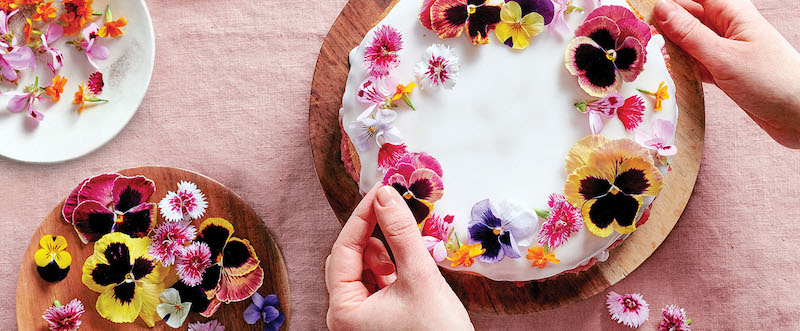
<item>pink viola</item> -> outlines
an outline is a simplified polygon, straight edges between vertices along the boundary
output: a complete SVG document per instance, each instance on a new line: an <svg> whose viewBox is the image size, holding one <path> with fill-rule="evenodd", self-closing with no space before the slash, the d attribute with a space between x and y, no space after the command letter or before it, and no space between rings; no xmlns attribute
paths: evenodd
<svg viewBox="0 0 800 331"><path fill-rule="evenodd" d="M394 167L388 170L383 179L383 185L390 185L396 189L403 197L413 214L418 223L424 221L430 214L433 208L433 204L443 196L442 168L439 162L433 157L425 153L408 153L403 156L395 165Z"/></svg>

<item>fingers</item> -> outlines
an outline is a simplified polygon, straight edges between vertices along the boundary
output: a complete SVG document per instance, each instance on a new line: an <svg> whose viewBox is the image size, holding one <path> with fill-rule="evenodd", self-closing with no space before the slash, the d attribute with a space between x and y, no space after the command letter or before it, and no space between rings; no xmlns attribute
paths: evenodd
<svg viewBox="0 0 800 331"><path fill-rule="evenodd" d="M696 2L692 0L675 0L675 3L687 10L691 14L702 22L704 22L704 10L703 6Z"/></svg>
<svg viewBox="0 0 800 331"><path fill-rule="evenodd" d="M725 40L708 27L702 24L700 20L694 16L688 11L682 7L677 5L673 0L659 0L654 9L654 16L665 36L671 40L700 62L708 67L708 62L714 60L716 53L720 50L720 46Z"/></svg>
<svg viewBox="0 0 800 331"><path fill-rule="evenodd" d="M395 281L397 277L395 273L395 266L390 258L387 250L383 243L377 238L372 237L369 240L364 256L365 267L374 275L376 284L382 289Z"/></svg>
<svg viewBox="0 0 800 331"><path fill-rule="evenodd" d="M419 228L410 210L404 200L394 188L386 186L378 190L374 204L376 218L393 253L397 264L397 273L402 278L404 274L413 275L434 273L438 272L432 258L423 243Z"/></svg>

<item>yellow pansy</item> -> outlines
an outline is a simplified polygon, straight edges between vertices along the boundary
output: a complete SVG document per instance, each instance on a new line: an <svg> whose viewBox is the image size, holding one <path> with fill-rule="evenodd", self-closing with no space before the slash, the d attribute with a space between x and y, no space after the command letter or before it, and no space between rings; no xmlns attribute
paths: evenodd
<svg viewBox="0 0 800 331"><path fill-rule="evenodd" d="M521 7L516 1L509 1L502 6L501 13L501 22L496 25L495 32L498 39L508 45L516 49L524 49L528 47L531 38L541 33L544 28L544 17L535 11L523 16Z"/></svg>

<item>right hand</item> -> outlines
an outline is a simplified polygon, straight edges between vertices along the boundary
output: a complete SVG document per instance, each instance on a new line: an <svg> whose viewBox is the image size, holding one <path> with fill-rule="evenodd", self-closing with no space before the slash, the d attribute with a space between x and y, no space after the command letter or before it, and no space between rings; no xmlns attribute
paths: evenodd
<svg viewBox="0 0 800 331"><path fill-rule="evenodd" d="M654 17L664 35L696 59L704 81L715 84L740 106L744 111L776 141L790 148L800 149L800 54L789 43L757 10L749 0L658 0L654 10Z"/></svg>

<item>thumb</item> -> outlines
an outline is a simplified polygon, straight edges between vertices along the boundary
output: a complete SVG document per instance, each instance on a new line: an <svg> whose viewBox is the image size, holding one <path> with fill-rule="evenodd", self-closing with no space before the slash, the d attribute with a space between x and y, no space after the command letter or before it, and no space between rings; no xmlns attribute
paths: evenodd
<svg viewBox="0 0 800 331"><path fill-rule="evenodd" d="M419 228L413 215L404 200L395 189L390 186L384 186L378 190L374 204L375 215L378 223L395 258L398 278L402 278L403 274L428 274L432 272L438 272L432 258L424 245Z"/></svg>
<svg viewBox="0 0 800 331"><path fill-rule="evenodd" d="M713 59L720 49L720 44L724 39L721 37L682 7L678 5L672 0L658 0L654 9L654 17L662 31L669 39L697 60L708 67L707 61Z"/></svg>

